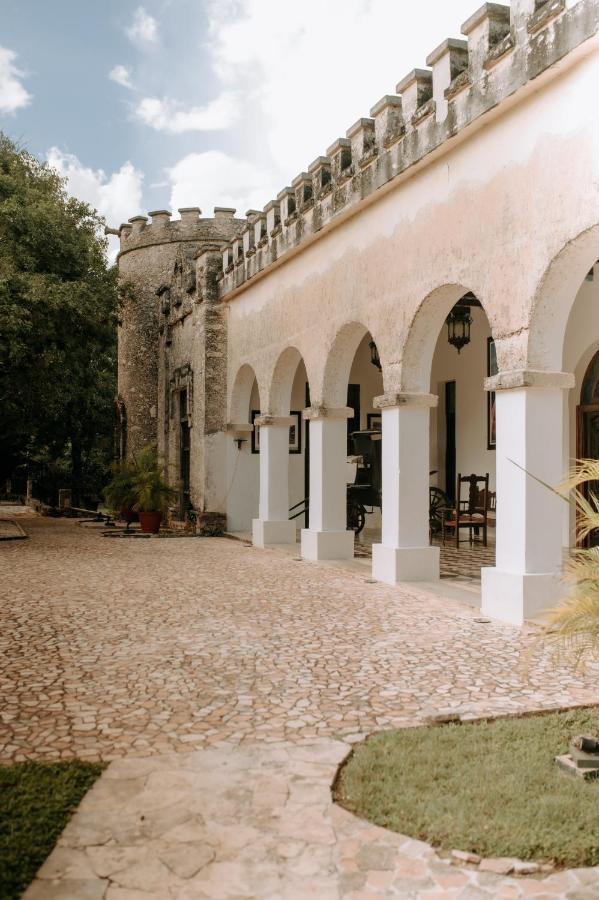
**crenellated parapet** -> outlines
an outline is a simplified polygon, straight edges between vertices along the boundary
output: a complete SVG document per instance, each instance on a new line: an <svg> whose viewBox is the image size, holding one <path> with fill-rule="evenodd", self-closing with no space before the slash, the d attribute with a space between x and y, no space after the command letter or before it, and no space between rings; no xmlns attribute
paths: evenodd
<svg viewBox="0 0 599 900"><path fill-rule="evenodd" d="M109 229L110 233L119 235L120 241L120 256L131 251L162 244L187 242L194 243L210 241L228 242L241 233L246 224L245 220L235 218L235 208L214 207L214 217L202 218L200 207L187 207L178 209L180 219L173 219L170 210L158 210L150 212L148 216L138 215L133 217L116 229Z"/></svg>
<svg viewBox="0 0 599 900"><path fill-rule="evenodd" d="M378 190L386 186L435 151L550 68L599 31L599 0L513 0L511 6L485 2L461 25L463 39L448 38L428 55L425 68L413 70L398 82L395 95L386 95L371 108L369 117L358 119L349 130L301 173L260 211L249 210L243 236L233 235L223 251L219 296L226 297L245 283L343 217Z"/></svg>

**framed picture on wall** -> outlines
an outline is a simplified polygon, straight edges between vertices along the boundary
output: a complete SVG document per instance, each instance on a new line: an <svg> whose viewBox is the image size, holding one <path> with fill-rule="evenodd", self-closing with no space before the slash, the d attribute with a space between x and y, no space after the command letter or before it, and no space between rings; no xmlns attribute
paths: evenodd
<svg viewBox="0 0 599 900"><path fill-rule="evenodd" d="M487 449L492 450L496 449L496 395L494 391L489 391L487 394ZM487 377L491 377L497 374L498 370L495 343L492 337L487 338Z"/></svg>
<svg viewBox="0 0 599 900"><path fill-rule="evenodd" d="M301 411L291 411L290 416L294 418L294 422L289 429L289 454L301 454L302 448L301 439L302 431L301 424L302 426ZM259 410L251 410L251 422L254 427L252 432L251 443L251 452L258 455L260 451L260 428L255 426L255 419L261 414Z"/></svg>
<svg viewBox="0 0 599 900"><path fill-rule="evenodd" d="M291 411L290 415L296 420L290 427L289 432L289 454L301 454L302 448L302 444L301 440L302 436L302 424L301 411Z"/></svg>
<svg viewBox="0 0 599 900"><path fill-rule="evenodd" d="M382 418L381 413L367 413L367 430L382 431Z"/></svg>

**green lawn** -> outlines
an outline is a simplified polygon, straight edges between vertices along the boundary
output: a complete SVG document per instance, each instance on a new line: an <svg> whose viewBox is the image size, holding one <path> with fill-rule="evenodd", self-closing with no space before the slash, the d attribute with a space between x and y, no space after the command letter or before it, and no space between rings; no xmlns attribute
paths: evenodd
<svg viewBox="0 0 599 900"><path fill-rule="evenodd" d="M0 768L0 900L16 900L30 883L39 867L48 855L75 808L100 774L104 766L75 760L56 764L26 763Z"/></svg>
<svg viewBox="0 0 599 900"><path fill-rule="evenodd" d="M568 751L571 736L599 732L599 709L594 709L522 718L505 719L490 723L422 727L375 734L356 749L340 773L334 792L336 801L349 810L381 826L431 843L438 848L472 851L484 856L515 857L530 860L553 860L560 866L584 866L599 865L599 780L588 783L558 771L553 757Z"/></svg>

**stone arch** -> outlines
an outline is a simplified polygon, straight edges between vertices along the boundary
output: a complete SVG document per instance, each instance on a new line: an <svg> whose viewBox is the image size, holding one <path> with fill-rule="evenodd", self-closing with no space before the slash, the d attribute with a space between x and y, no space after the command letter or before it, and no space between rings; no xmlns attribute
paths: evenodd
<svg viewBox="0 0 599 900"><path fill-rule="evenodd" d="M534 370L561 371L563 364L564 340L569 316L584 278L599 258L599 223L581 233L566 244L548 266L536 292L530 312L527 357L527 367Z"/></svg>
<svg viewBox="0 0 599 900"><path fill-rule="evenodd" d="M392 389L409 392L428 393L430 389L430 381L433 358L439 334L450 311L460 298L473 290L463 284L445 284L431 291L419 305L411 320L404 338L400 364L394 376L398 384L393 384ZM493 332L493 324L487 308L478 292L472 291L480 302Z"/></svg>
<svg viewBox="0 0 599 900"><path fill-rule="evenodd" d="M241 366L236 375L231 393L229 419L230 423L235 424L248 423L250 414L250 404L254 381L258 386L258 392L261 400L263 394L254 369L247 363Z"/></svg>
<svg viewBox="0 0 599 900"><path fill-rule="evenodd" d="M303 361L306 366L305 360L298 348L290 345L281 352L274 366L267 396L268 400L266 411L270 414L276 416L288 416L291 408L291 396L295 377L299 366ZM308 376L308 384L311 381Z"/></svg>
<svg viewBox="0 0 599 900"><path fill-rule="evenodd" d="M371 329L361 322L352 321L343 325L336 333L325 354L326 359L322 376L322 382L319 394L323 404L328 407L333 408L345 407L347 400L347 387L354 358L357 350L365 335L370 333L380 352L380 347Z"/></svg>

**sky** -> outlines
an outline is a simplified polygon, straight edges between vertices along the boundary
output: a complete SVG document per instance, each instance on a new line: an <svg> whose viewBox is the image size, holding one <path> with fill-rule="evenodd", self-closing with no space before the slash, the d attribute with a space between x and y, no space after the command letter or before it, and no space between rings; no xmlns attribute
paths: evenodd
<svg viewBox="0 0 599 900"><path fill-rule="evenodd" d="M208 217L215 205L235 207L241 216L250 208L260 209L350 127L384 95L394 93L397 82L414 67L424 68L426 56L446 37L459 37L461 25L480 4L477 0L173 0L148 0L141 4L127 0L52 0L0 0L0 130L66 176L68 191L93 205L113 227L147 210L199 206Z"/></svg>

